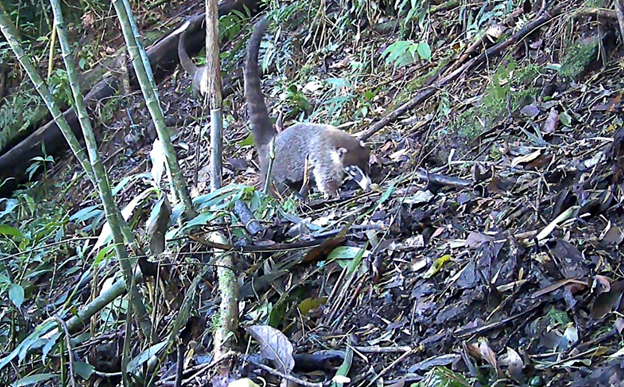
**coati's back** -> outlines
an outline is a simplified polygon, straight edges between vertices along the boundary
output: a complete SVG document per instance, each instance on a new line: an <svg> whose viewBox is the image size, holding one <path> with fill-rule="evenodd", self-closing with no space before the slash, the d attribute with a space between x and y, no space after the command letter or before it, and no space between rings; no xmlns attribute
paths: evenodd
<svg viewBox="0 0 624 387"><path fill-rule="evenodd" d="M261 77L258 61L259 49L262 37L268 26L268 19L265 17L255 24L248 46L244 74L244 88L251 129L257 149L263 180L266 175L269 162L268 154L271 141L275 136L275 158L271 175L271 179L280 193L284 192L287 187L293 189L304 180L306 157L312 169L312 175L317 186L322 193L329 196L336 196L345 176L345 172L366 190L369 186L368 169L369 151L364 145L348 134L330 125L302 123L291 126L278 134L270 119L261 88Z"/></svg>

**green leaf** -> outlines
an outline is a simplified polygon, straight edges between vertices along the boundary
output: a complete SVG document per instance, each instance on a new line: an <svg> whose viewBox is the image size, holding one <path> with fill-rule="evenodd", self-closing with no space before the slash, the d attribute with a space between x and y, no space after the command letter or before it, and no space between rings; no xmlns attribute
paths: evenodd
<svg viewBox="0 0 624 387"><path fill-rule="evenodd" d="M61 334L61 333L57 331L48 339L47 343L43 346L42 351L42 362L45 363L45 361L48 355L56 343Z"/></svg>
<svg viewBox="0 0 624 387"><path fill-rule="evenodd" d="M358 256L361 252L362 248L350 246L339 246L333 250L327 257L327 261L330 261L341 258L352 259Z"/></svg>
<svg viewBox="0 0 624 387"><path fill-rule="evenodd" d="M10 213L17 207L19 203L17 199L12 199L2 198L1 200L0 198L0 203L5 202L6 202L4 211L0 211L0 218L1 218ZM1 188L2 184L0 184Z"/></svg>
<svg viewBox="0 0 624 387"><path fill-rule="evenodd" d="M435 260L432 265L428 270L423 276L425 278L430 278L436 274L441 270L445 263L451 260L451 255L447 254Z"/></svg>
<svg viewBox="0 0 624 387"><path fill-rule="evenodd" d="M347 346L345 357L341 365L336 372L336 376L340 376L345 377L348 375L352 365L353 359L353 349L349 346ZM336 381L332 381L330 387L341 387L345 384Z"/></svg>
<svg viewBox="0 0 624 387"><path fill-rule="evenodd" d="M410 47L414 45L414 43L410 41L397 41L389 46L383 51L382 56L386 58L386 63L395 62L398 58L406 53Z"/></svg>
<svg viewBox="0 0 624 387"><path fill-rule="evenodd" d="M11 384L12 387L17 387L28 386L33 385L37 383L60 377L58 374L46 373L41 374L37 374L28 376L21 379Z"/></svg>
<svg viewBox="0 0 624 387"><path fill-rule="evenodd" d="M23 234L17 229L7 225L0 225L0 233L1 235L14 236L18 237L23 238Z"/></svg>
<svg viewBox="0 0 624 387"><path fill-rule="evenodd" d="M80 210L70 217L69 220L72 221L85 222L102 213L102 210L99 205L93 205Z"/></svg>
<svg viewBox="0 0 624 387"><path fill-rule="evenodd" d="M308 298L303 300L298 306L298 308L302 315L305 316L312 310L317 308L322 305L325 305L327 301L327 297L322 297L320 298Z"/></svg>
<svg viewBox="0 0 624 387"><path fill-rule="evenodd" d="M244 139L238 142L237 145L242 146L240 147L247 146L252 146L254 145L254 141L253 136L250 131L248 136Z"/></svg>
<svg viewBox="0 0 624 387"><path fill-rule="evenodd" d="M115 245L109 245L100 250L94 261L93 266L95 267L101 263L104 258L108 256L111 251L115 248Z"/></svg>
<svg viewBox="0 0 624 387"><path fill-rule="evenodd" d="M18 284L14 283L10 285L9 290L9 298L14 305L19 309L23 303L24 299L24 289Z"/></svg>
<svg viewBox="0 0 624 387"><path fill-rule="evenodd" d="M184 231L189 229L195 226L205 225L216 218L217 216L221 216L224 214L217 212L203 212L194 218L184 226L180 231Z"/></svg>
<svg viewBox="0 0 624 387"><path fill-rule="evenodd" d="M423 59L429 61L431 61L431 49L429 45L425 42L421 42L418 44L417 51L419 56Z"/></svg>
<svg viewBox="0 0 624 387"><path fill-rule="evenodd" d="M167 340L165 340L152 346L147 349L139 354L138 356L134 358L128 363L126 371L133 374L136 369L147 361L153 356L154 356L167 345Z"/></svg>
<svg viewBox="0 0 624 387"><path fill-rule="evenodd" d="M83 379L86 380L90 378L94 370L93 366L87 363L81 362L75 362L74 365L74 369L77 374Z"/></svg>
<svg viewBox="0 0 624 387"><path fill-rule="evenodd" d="M362 248L353 258L349 263L348 269L347 272L349 274L354 273L360 264L366 250L365 248ZM368 241L366 245L365 247L368 247Z"/></svg>
<svg viewBox="0 0 624 387"><path fill-rule="evenodd" d="M41 336L45 335L50 330L56 326L56 322L52 320L49 320L44 322L35 328L33 332L29 335L9 354L0 360L0 370L7 366L15 357L19 357L20 362L24 360L29 349L37 344L41 340Z"/></svg>
<svg viewBox="0 0 624 387"><path fill-rule="evenodd" d="M566 112L565 111L559 114L559 119L562 124L568 127L570 127L572 123L572 119L570 115Z"/></svg>

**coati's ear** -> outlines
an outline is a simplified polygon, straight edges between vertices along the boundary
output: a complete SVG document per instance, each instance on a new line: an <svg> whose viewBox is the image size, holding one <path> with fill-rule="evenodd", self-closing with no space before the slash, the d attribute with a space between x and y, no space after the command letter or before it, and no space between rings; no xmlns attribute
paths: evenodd
<svg viewBox="0 0 624 387"><path fill-rule="evenodd" d="M347 152L347 149L343 147L341 147L337 149L338 156L342 159Z"/></svg>
<svg viewBox="0 0 624 387"><path fill-rule="evenodd" d="M360 141L360 145L362 148L366 148L366 143L365 145L364 141Z"/></svg>

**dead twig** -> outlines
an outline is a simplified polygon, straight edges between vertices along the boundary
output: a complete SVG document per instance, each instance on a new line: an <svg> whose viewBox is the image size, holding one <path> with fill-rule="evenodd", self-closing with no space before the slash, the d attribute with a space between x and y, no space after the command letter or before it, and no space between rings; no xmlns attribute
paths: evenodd
<svg viewBox="0 0 624 387"><path fill-rule="evenodd" d="M333 381L329 380L321 383L313 383L291 375L283 373L275 369L265 365L253 359L252 357L246 356L244 360L264 370L269 373L287 380L305 387L323 387L328 385Z"/></svg>
<svg viewBox="0 0 624 387"><path fill-rule="evenodd" d="M387 353L404 352L411 351L413 348L406 346L393 346L389 347L373 346L353 346L354 349L360 352L365 353Z"/></svg>
<svg viewBox="0 0 624 387"><path fill-rule="evenodd" d="M216 359L209 363L197 365L184 370L183 375L190 375L187 379L182 381L183 386L192 379L205 372L213 368L218 365L225 360L231 359L236 357L236 352L230 351L221 357ZM154 384L156 386L161 386L174 385L176 376L176 374L173 374L161 379Z"/></svg>
<svg viewBox="0 0 624 387"><path fill-rule="evenodd" d="M598 8L583 8L576 11L572 16L576 18L576 17L587 16L593 16L605 18L610 19L617 19L617 12L613 10L610 10Z"/></svg>
<svg viewBox="0 0 624 387"><path fill-rule="evenodd" d="M439 174L431 173L423 169L421 169L416 172L416 175L419 179L433 183L445 186L451 186L457 188L466 188L470 187L474 185L474 183L468 180Z"/></svg>
<svg viewBox="0 0 624 387"><path fill-rule="evenodd" d="M482 334L487 331L497 328L517 319L521 318L531 313L535 310L543 306L546 302L539 302L528 309L521 312L517 314L501 320L497 322L490 323L485 325L473 328L463 329L459 329L454 332L453 336L459 339L463 339L476 334Z"/></svg>
<svg viewBox="0 0 624 387"><path fill-rule="evenodd" d="M54 315L54 318L57 322L61 328L64 334L66 342L68 357L69 374L72 386L75 387L77 386L76 379L75 380L74 362L71 343L70 339L71 337L68 328L66 324L58 315Z"/></svg>
<svg viewBox="0 0 624 387"><path fill-rule="evenodd" d="M375 382L380 379L382 377L390 370L399 364L409 356L414 353L414 350L410 349L411 350L407 351L402 355L394 361L387 367L382 370L373 378L366 384L367 387L377 383Z"/></svg>
<svg viewBox="0 0 624 387"><path fill-rule="evenodd" d="M189 235L189 238L205 246L226 251L236 251L246 253L272 252L301 249L318 246L330 238L308 241L304 241L282 244L277 244L269 246L237 246L209 241L194 235Z"/></svg>

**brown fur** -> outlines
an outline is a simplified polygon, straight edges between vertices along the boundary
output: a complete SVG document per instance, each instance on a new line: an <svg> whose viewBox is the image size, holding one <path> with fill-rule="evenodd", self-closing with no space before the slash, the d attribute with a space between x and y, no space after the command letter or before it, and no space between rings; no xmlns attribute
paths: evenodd
<svg viewBox="0 0 624 387"><path fill-rule="evenodd" d="M309 158L313 178L319 191L328 196L336 197L345 177L345 166L358 166L364 174L368 175L368 163L370 151L355 138L335 127L328 125L305 123L295 124L278 133L271 122L261 89L258 55L261 40L269 21L264 17L255 26L249 42L244 74L246 98L250 124L259 158L262 178L264 182L268 167L270 143L275 137L275 158L271 178L278 192L283 193L288 189L295 190L303 182L306 163L306 158Z"/></svg>
<svg viewBox="0 0 624 387"><path fill-rule="evenodd" d="M205 94L204 86L206 81L202 82L206 76L206 66L197 66L190 58L185 48L185 42L186 30L182 32L182 33L179 39L178 52L180 62L185 71L191 76L192 82L193 94L195 98L206 95Z"/></svg>

